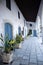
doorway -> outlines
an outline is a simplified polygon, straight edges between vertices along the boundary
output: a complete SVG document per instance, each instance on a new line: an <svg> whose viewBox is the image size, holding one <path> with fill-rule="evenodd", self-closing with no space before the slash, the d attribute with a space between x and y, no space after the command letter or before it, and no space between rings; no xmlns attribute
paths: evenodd
<svg viewBox="0 0 43 65"><path fill-rule="evenodd" d="M10 41L12 38L12 25L8 23L5 23L5 36L7 34Z"/></svg>
<svg viewBox="0 0 43 65"><path fill-rule="evenodd" d="M33 30L33 36L37 37L37 35L36 30Z"/></svg>

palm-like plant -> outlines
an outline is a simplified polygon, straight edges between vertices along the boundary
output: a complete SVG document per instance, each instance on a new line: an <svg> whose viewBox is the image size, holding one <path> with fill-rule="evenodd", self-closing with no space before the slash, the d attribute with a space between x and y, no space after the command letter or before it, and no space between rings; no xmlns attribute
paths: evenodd
<svg viewBox="0 0 43 65"><path fill-rule="evenodd" d="M3 42L1 44L3 45L4 42L2 34L1 33L0 40Z"/></svg>

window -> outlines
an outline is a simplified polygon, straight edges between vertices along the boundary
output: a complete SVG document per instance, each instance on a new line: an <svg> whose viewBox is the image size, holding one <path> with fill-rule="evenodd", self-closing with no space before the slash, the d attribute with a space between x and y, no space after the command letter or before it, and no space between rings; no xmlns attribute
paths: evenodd
<svg viewBox="0 0 43 65"><path fill-rule="evenodd" d="M20 12L18 10L18 17L20 20Z"/></svg>
<svg viewBox="0 0 43 65"><path fill-rule="evenodd" d="M32 26L32 24L29 25Z"/></svg>
<svg viewBox="0 0 43 65"><path fill-rule="evenodd" d="M6 0L6 4L7 8L11 10L11 0Z"/></svg>

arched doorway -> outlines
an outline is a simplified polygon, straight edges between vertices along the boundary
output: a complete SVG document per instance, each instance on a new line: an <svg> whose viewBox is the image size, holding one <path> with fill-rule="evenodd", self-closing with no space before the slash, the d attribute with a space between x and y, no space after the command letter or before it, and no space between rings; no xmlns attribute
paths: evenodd
<svg viewBox="0 0 43 65"><path fill-rule="evenodd" d="M37 37L37 35L36 30L33 30L33 36Z"/></svg>
<svg viewBox="0 0 43 65"><path fill-rule="evenodd" d="M21 35L21 27L19 25L18 30L18 34Z"/></svg>
<svg viewBox="0 0 43 65"><path fill-rule="evenodd" d="M5 36L7 34L10 41L12 38L12 25L8 23L5 23Z"/></svg>

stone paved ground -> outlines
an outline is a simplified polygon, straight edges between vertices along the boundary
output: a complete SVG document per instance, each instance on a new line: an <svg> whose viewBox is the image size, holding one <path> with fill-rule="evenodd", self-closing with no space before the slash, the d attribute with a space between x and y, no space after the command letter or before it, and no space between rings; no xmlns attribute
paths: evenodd
<svg viewBox="0 0 43 65"><path fill-rule="evenodd" d="M39 39L36 37L29 37L29 38L25 40L22 44L22 48L20 49L16 49L14 53L14 58L13 56L14 60L11 64L7 64L9 65L43 65L43 44L41 44ZM6 64L1 64L4 65L8 65Z"/></svg>

